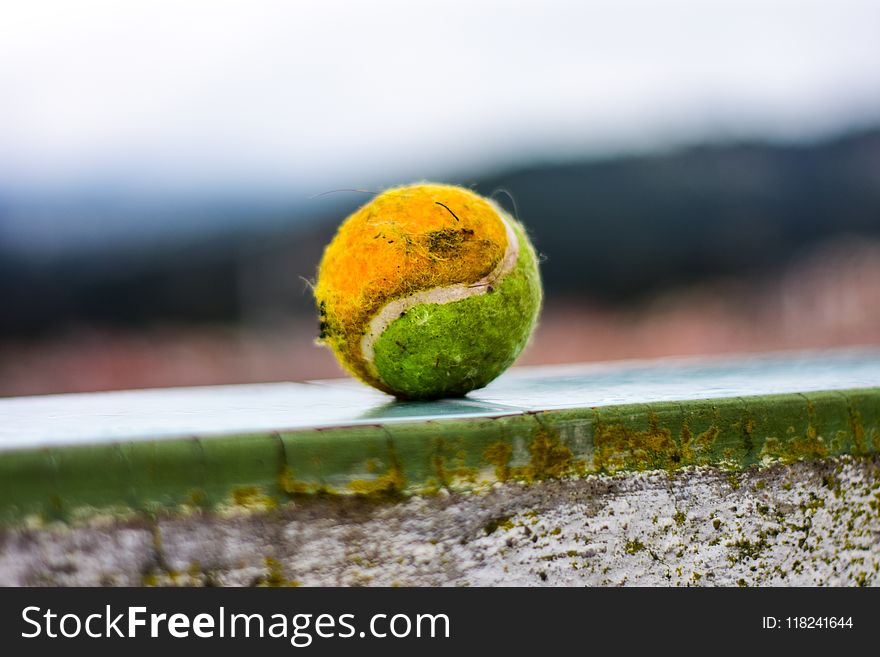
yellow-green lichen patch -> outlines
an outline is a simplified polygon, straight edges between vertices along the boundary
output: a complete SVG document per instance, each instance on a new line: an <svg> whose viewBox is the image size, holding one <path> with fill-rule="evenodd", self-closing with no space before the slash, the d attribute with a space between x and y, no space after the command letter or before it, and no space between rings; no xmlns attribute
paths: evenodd
<svg viewBox="0 0 880 657"><path fill-rule="evenodd" d="M528 475L533 479L539 480L562 477L580 473L582 466L576 461L570 448L562 444L557 436L551 433L548 429L540 428L529 446L529 450L531 457Z"/></svg>
<svg viewBox="0 0 880 657"><path fill-rule="evenodd" d="M766 534L760 532L753 540L742 538L728 544L731 549L728 559L731 564L757 560L768 547Z"/></svg>
<svg viewBox="0 0 880 657"><path fill-rule="evenodd" d="M512 515L509 514L492 519L484 525L484 531L486 535L492 535L497 529L509 530L513 529L515 525L512 521Z"/></svg>
<svg viewBox="0 0 880 657"><path fill-rule="evenodd" d="M389 439L388 432L381 426L370 425L357 427L341 427L330 430L319 429L279 434L283 449L283 462L276 472L276 479L280 483L282 476L289 479L285 482L293 495L302 487L316 492L328 489L344 491L352 478L370 478L374 473L369 472L370 464L385 464L388 459Z"/></svg>
<svg viewBox="0 0 880 657"><path fill-rule="evenodd" d="M204 489L198 488L190 490L186 504L191 507L199 509L209 508L210 504L208 497Z"/></svg>
<svg viewBox="0 0 880 657"><path fill-rule="evenodd" d="M854 441L854 454L860 455L865 453L865 433L859 412L851 406L849 410L849 415Z"/></svg>
<svg viewBox="0 0 880 657"><path fill-rule="evenodd" d="M493 469L483 456L485 448L494 442L505 439L512 424L521 430L529 427L519 418L480 418L442 422L427 422L386 426L397 460L409 487L407 492L418 493L432 493L441 489L456 490L474 490L494 481Z"/></svg>
<svg viewBox="0 0 880 657"><path fill-rule="evenodd" d="M510 462L513 450L510 444L503 441L499 441L490 445L484 450L483 455L486 461L494 467L494 473L497 480L501 482L507 481L511 476Z"/></svg>
<svg viewBox="0 0 880 657"><path fill-rule="evenodd" d="M762 462L776 461L791 463L801 460L823 459L831 455L847 451L847 445L851 443L851 435L848 431L846 406L839 395L832 393L813 393L808 395L792 395L780 396L777 409L767 408L765 404L760 407L761 414L756 430L762 437L759 457Z"/></svg>
<svg viewBox="0 0 880 657"><path fill-rule="evenodd" d="M283 447L277 434L220 436L198 441L204 468L204 475L201 487L205 492L207 500L224 505L227 501L232 487L258 486L268 495L277 495L276 478L283 461Z"/></svg>
<svg viewBox="0 0 880 657"><path fill-rule="evenodd" d="M277 588L282 587L296 587L300 586L299 580L290 579L285 576L284 569L281 563L273 557L269 556L264 558L264 563L266 567L266 573L254 582L254 586L261 587Z"/></svg>
<svg viewBox="0 0 880 657"><path fill-rule="evenodd" d="M355 494L379 499L398 498L402 496L406 487L406 481L397 459L393 458L386 471L371 478L355 479L348 483L348 490Z"/></svg>
<svg viewBox="0 0 880 657"><path fill-rule="evenodd" d="M756 404L759 420L757 427L764 436L761 456L764 460L769 459L790 463L800 460L826 457L829 452L824 436L820 436L816 423L816 404L813 400L802 395L778 395L771 406L765 400Z"/></svg>
<svg viewBox="0 0 880 657"><path fill-rule="evenodd" d="M880 451L880 388L850 391L847 396L854 409L858 411L862 428L864 432L863 436L866 448Z"/></svg>
<svg viewBox="0 0 880 657"><path fill-rule="evenodd" d="M302 481L296 477L293 469L289 466L284 466L281 471L278 477L278 486L282 492L291 497L324 493L331 493L334 492L322 484Z"/></svg>
<svg viewBox="0 0 880 657"><path fill-rule="evenodd" d="M593 465L596 470L602 472L614 472L620 470L668 469L677 466L681 461L681 451L673 439L670 429L659 425L658 415L652 413L648 413L648 426L644 429L635 429L634 425L641 418L629 408L621 409L615 408L597 409L594 427L594 436L595 450L593 454Z"/></svg>
<svg viewBox="0 0 880 657"><path fill-rule="evenodd" d="M231 503L236 507L252 510L269 510L278 507L278 500L274 497L266 494L264 490L257 486L241 486L234 488L231 492Z"/></svg>
<svg viewBox="0 0 880 657"><path fill-rule="evenodd" d="M699 400L682 404L684 423L689 431L690 442L682 460L686 465L719 465L725 467L743 467L753 462L754 458L753 450L755 441L753 416L750 405L739 398L727 398L715 400Z"/></svg>
<svg viewBox="0 0 880 657"><path fill-rule="evenodd" d="M713 406L701 404L697 407L691 407L683 408L679 433L679 439L681 454L678 463L684 465L702 465L711 461L714 442L721 431L718 414Z"/></svg>
<svg viewBox="0 0 880 657"><path fill-rule="evenodd" d="M479 474L479 469L468 465L469 455L461 440L448 441L443 437L436 439L436 445L431 457L434 474L430 481L434 486L449 489L472 488L476 486ZM460 447L455 449L456 444Z"/></svg>
<svg viewBox="0 0 880 657"><path fill-rule="evenodd" d="M528 445L529 461L527 465L509 467L510 478L530 482L574 476L583 476L586 472L586 467L584 462L575 458L571 449L561 441L555 431L539 424L532 440Z"/></svg>

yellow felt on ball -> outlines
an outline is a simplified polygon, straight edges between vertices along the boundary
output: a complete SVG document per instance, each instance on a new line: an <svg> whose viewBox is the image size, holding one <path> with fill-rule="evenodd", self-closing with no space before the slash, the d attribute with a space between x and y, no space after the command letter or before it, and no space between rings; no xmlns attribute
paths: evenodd
<svg viewBox="0 0 880 657"><path fill-rule="evenodd" d="M330 347L347 370L370 385L401 397L424 398L462 394L489 381L509 364L526 343L540 308L540 285L535 254L519 224L491 201L465 188L427 183L387 190L356 211L344 222L325 251L314 290L321 318L321 341ZM513 340L484 325L488 320L520 325ZM455 326L493 334L479 341L453 335ZM503 291L518 298L504 298Z"/></svg>

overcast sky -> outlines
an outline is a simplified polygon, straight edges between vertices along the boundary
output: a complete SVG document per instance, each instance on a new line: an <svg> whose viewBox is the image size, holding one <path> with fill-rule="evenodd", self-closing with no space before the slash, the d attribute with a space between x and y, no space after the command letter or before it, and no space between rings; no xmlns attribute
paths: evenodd
<svg viewBox="0 0 880 657"><path fill-rule="evenodd" d="M234 189L271 192L368 185L378 180L435 177L446 171L474 171L534 156L552 158L630 150L729 136L812 137L880 120L880 2L847 0L666 1L606 0L503 2L472 0L342 2L338 0L267 2L96 0L0 0L0 188L14 190L74 189L105 185L141 191Z"/></svg>

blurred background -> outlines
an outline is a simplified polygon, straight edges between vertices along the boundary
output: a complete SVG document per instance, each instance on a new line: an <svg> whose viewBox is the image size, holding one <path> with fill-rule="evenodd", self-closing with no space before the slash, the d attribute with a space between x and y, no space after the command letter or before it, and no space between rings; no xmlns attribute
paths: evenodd
<svg viewBox="0 0 880 657"><path fill-rule="evenodd" d="M323 247L340 221L370 195L336 189L374 190L424 179L464 184L484 194L507 190L544 259L546 305L542 323L521 364L880 344L880 5L875 1L746 0L406 1L303 0L287 2L33 0L0 3L0 395L316 378L341 374L330 353L313 345L318 328L309 289Z"/></svg>

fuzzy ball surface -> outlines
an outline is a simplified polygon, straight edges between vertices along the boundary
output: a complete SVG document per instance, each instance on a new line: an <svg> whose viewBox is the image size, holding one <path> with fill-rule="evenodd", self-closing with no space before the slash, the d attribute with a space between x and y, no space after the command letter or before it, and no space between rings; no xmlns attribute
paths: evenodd
<svg viewBox="0 0 880 657"><path fill-rule="evenodd" d="M540 313L542 292L537 256L522 226L494 202L462 187L426 183L385 190L346 219L323 254L314 291L321 322L319 342L330 347L346 370L368 384L403 399L429 399L460 396L489 383L512 364L529 340Z"/></svg>

